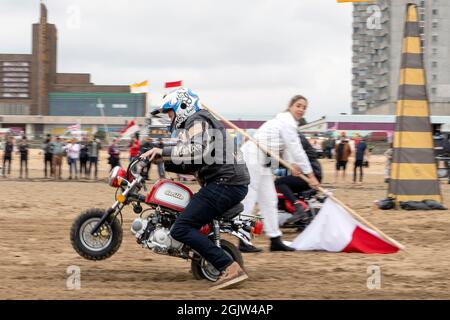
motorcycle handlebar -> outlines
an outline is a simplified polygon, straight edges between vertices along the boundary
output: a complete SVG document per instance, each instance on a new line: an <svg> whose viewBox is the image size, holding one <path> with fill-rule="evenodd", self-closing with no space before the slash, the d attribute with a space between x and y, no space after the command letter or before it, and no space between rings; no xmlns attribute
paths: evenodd
<svg viewBox="0 0 450 320"><path fill-rule="evenodd" d="M140 159L140 158L138 155L129 165L129 170L135 179L137 179L140 175L140 173L135 170L136 167L138 163L142 162L144 167L148 165L149 161L148 159Z"/></svg>

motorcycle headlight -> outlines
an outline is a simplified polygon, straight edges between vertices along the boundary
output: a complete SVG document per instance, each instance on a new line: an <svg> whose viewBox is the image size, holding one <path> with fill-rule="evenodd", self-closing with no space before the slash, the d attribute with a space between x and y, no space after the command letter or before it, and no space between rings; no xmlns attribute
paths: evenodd
<svg viewBox="0 0 450 320"><path fill-rule="evenodd" d="M117 188L121 186L122 181L125 179L126 175L126 170L118 166L116 166L111 170L110 175L108 180L108 184L113 187Z"/></svg>

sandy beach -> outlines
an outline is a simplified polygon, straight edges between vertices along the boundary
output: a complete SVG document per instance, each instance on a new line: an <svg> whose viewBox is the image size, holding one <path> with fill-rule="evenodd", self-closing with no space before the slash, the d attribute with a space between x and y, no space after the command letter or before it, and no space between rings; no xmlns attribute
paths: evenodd
<svg viewBox="0 0 450 320"><path fill-rule="evenodd" d="M244 254L245 263L250 279L240 288L211 293L207 290L209 282L195 280L190 272L190 263L180 259L155 254L137 245L129 229L135 214L128 208L124 216L124 238L120 250L110 259L98 262L88 261L82 258L72 249L69 238L69 230L74 219L82 211L92 207L108 208L114 202L114 190L105 183L109 168L105 156L102 152L99 176L100 180L68 180L67 164L64 162L63 181L55 181L43 178L43 159L38 150L32 150L30 158L30 178L18 180L18 156L14 157L12 175L6 178L0 178L0 299L450 299L450 211L381 211L374 208L373 201L385 197L387 185L384 181L384 157L372 156L363 184L352 184L350 169L345 182L334 183L334 161L321 159L325 174L324 187L333 191L335 195L385 232L406 246L407 250L388 255L374 255L314 252L272 253L268 251L268 239L261 235L254 242L265 249L262 254ZM81 290L69 290L66 286L69 266L78 266L81 271ZM371 289L367 288L368 270L372 266L378 266L381 271L381 289ZM450 205L450 187L444 179L441 186L446 206ZM297 235L285 229L285 239L292 239ZM152 177L156 176L156 168L152 168ZM195 184L189 183L194 190L199 189Z"/></svg>

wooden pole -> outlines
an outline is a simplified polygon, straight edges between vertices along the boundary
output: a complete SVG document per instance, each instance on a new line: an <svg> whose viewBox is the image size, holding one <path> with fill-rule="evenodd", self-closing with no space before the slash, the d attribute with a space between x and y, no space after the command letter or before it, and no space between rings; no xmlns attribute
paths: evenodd
<svg viewBox="0 0 450 320"><path fill-rule="evenodd" d="M255 144L259 148L265 153L274 159L278 161L284 166L290 170L295 171L291 164L284 160L274 153L269 150L264 146L260 144L252 137L240 128L235 125L230 121L226 119L222 116L207 106L202 103L203 107L216 117L243 135ZM341 206L349 212L358 220L366 225L375 231L386 240L400 249L404 250L406 248L402 244L387 235L378 228L358 214L356 212L341 201L332 195L328 195L331 199ZM309 184L309 178L304 175L300 173L298 176ZM318 190L326 194L328 193L326 190L319 186Z"/></svg>

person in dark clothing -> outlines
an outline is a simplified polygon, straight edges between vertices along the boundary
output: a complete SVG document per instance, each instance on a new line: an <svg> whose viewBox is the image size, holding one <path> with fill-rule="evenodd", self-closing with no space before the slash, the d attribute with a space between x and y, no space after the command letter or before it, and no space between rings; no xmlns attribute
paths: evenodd
<svg viewBox="0 0 450 320"><path fill-rule="evenodd" d="M18 146L18 152L20 155L20 178L24 177L23 176L23 171L25 172L25 176L28 180L28 161L29 145L26 136L23 136Z"/></svg>
<svg viewBox="0 0 450 320"><path fill-rule="evenodd" d="M10 175L11 173L11 166L12 156L14 149L14 137L12 136L8 136L7 140L6 140L4 148L3 163L3 176L7 177L6 176L6 163L8 163L8 167L7 174Z"/></svg>
<svg viewBox="0 0 450 320"><path fill-rule="evenodd" d="M120 151L117 145L119 139L117 138L113 140L113 141L109 147L108 151L109 157L109 159L108 160L111 167L111 171L114 167L119 166L120 166Z"/></svg>
<svg viewBox="0 0 450 320"><path fill-rule="evenodd" d="M360 174L359 181L362 182L363 180L363 169L365 157L368 153L368 148L364 138L356 145L355 150L356 148L355 155L355 160L353 174L353 182L355 183L357 179L357 168L359 168Z"/></svg>
<svg viewBox="0 0 450 320"><path fill-rule="evenodd" d="M181 215L177 219L170 232L173 238L191 247L222 273L218 281L210 289L221 289L242 282L248 278L246 272L219 247L207 237L198 232L202 226L221 216L225 212L241 202L245 197L248 191L248 185L250 181L248 171L241 155L233 148L231 152L228 147L231 138L226 132L222 123L216 119L206 110L201 110L198 96L189 89L181 88L173 91L164 97L161 110L167 112L172 122L172 128L176 128L179 133L179 142L174 146L167 146L162 149L154 147L140 156L152 160L159 154L167 163L166 169L169 171L195 174L202 188L194 196Z"/></svg>
<svg viewBox="0 0 450 320"><path fill-rule="evenodd" d="M44 157L44 174L46 179L48 175L49 170L50 176L53 176L53 149L53 145L52 138L50 134L47 134L47 138L45 140L43 145Z"/></svg>
<svg viewBox="0 0 450 320"><path fill-rule="evenodd" d="M329 159L332 159L332 150L334 150L335 146L335 139L332 137L330 137L326 140L324 140L325 149L324 149L326 157Z"/></svg>
<svg viewBox="0 0 450 320"><path fill-rule="evenodd" d="M89 163L88 174L89 178L90 178L92 170L92 166L94 166L94 178L97 179L98 175L98 166L99 152L101 149L101 145L100 140L94 137L95 138L90 138L90 139L87 145L88 149Z"/></svg>
<svg viewBox="0 0 450 320"><path fill-rule="evenodd" d="M308 222L309 218L301 206L297 201L298 200L294 193L310 190L311 188L308 183L299 177L290 175L276 179L275 184L276 188L294 205L295 211L294 215L286 221L286 224L293 224L299 222L299 221ZM314 147L309 142L307 138L301 133L299 133L301 143L310 162L314 174L320 183L322 179L322 171L321 166L318 160L318 155Z"/></svg>
<svg viewBox="0 0 450 320"><path fill-rule="evenodd" d="M82 176L84 171L84 175L86 179L88 176L88 171L87 164L89 159L88 148L88 144L87 137L83 137L81 142L80 143L80 159L79 157L80 165L80 179Z"/></svg>
<svg viewBox="0 0 450 320"><path fill-rule="evenodd" d="M445 136L444 137L442 145L442 156L446 157L450 157L450 134L448 134ZM444 163L445 167L447 170L448 184L450 184L450 159L448 160L444 160Z"/></svg>

